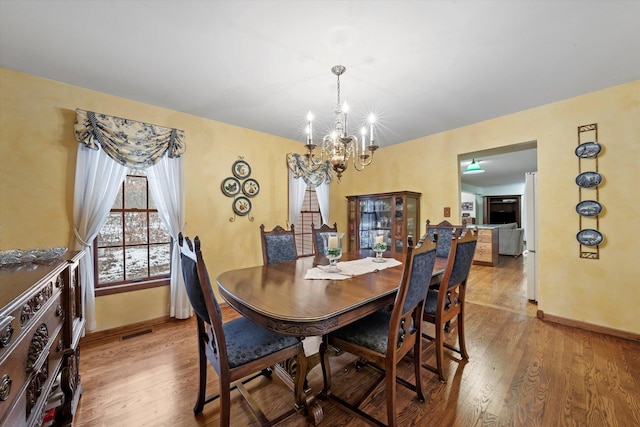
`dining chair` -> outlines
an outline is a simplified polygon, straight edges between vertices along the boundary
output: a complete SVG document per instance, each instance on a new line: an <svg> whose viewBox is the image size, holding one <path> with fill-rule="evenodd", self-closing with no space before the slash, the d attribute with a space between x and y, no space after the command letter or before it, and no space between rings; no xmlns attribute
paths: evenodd
<svg viewBox="0 0 640 427"><path fill-rule="evenodd" d="M320 228L316 228L312 222L311 227L312 232L314 255L325 255L325 249L324 240L322 237L321 233L330 232L337 232L337 223L334 223L332 227L326 224L322 224Z"/></svg>
<svg viewBox="0 0 640 427"><path fill-rule="evenodd" d="M263 223L260 227L263 258L264 265L288 261L293 261L298 258L296 244L294 226L290 225L290 230L287 230L278 225L272 231L265 231L265 227Z"/></svg>
<svg viewBox="0 0 640 427"><path fill-rule="evenodd" d="M428 241L416 248L409 247L401 281L392 309L381 310L334 331L325 336L320 346L320 355L324 384L322 395L333 400L374 425L386 425L361 409L362 405L381 383L385 380L385 386L388 426L396 426L396 382L416 392L419 402L425 402L422 386L421 373L421 349L422 317L425 299L435 262L436 244ZM328 345L355 355L382 374L377 380L354 405L331 393L331 376ZM415 385L397 376L397 364L412 350L413 358Z"/></svg>
<svg viewBox="0 0 640 427"><path fill-rule="evenodd" d="M187 295L196 314L198 337L199 369L199 388L196 403L193 410L196 415L203 411L204 405L220 397L220 425L226 427L230 424L231 391L237 389L246 400L249 408L262 426L272 426L297 412L295 408L302 408L304 401L303 385L306 375L297 375L294 386L295 406L285 413L269 421L243 385L261 375L271 376L272 372L271 367L275 364L290 359L295 360L297 372L306 372L307 363L302 343L298 338L278 334L262 327L243 317L223 323L220 307L213 292L207 270L202 256L199 237L195 237L192 242L180 232L179 239L181 262ZM219 377L219 393L206 398L207 372L207 359Z"/></svg>
<svg viewBox="0 0 640 427"><path fill-rule="evenodd" d="M437 374L441 382L445 384L446 380L443 371L443 346L460 354L465 361L469 359L465 343L464 316L465 299L467 280L471 266L477 241L477 230L472 230L461 237L456 237L451 240L448 261L440 283L438 289L429 289L427 295L424 307L423 320L435 325L435 338L423 332L422 337L430 341L434 342L435 346L437 367L434 367L424 362L423 367ZM448 323L457 317L457 336L459 344L459 349L444 342L443 331Z"/></svg>
<svg viewBox="0 0 640 427"><path fill-rule="evenodd" d="M432 241L437 241L437 256L440 257L447 258L448 257L451 245L451 240L456 236L463 234L464 230L464 225L454 225L445 220L433 226L428 218L426 221L426 233Z"/></svg>

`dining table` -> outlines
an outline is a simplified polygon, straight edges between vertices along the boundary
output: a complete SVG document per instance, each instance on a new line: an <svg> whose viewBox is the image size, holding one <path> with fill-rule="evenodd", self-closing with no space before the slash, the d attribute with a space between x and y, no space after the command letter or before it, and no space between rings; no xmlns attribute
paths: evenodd
<svg viewBox="0 0 640 427"><path fill-rule="evenodd" d="M334 279L308 279L310 269L325 270L329 261L323 256L302 257L292 261L243 268L227 271L219 275L216 280L220 296L239 313L258 324L277 333L302 338L319 337L377 311L392 306L403 274L404 259L401 254L397 259L389 257L387 263L373 264L372 271L355 275L337 273ZM288 361L276 366L276 373L293 389L293 375L304 375L319 363L318 354L307 354L308 363L307 372L300 372ZM315 425L321 422L323 415L322 409L309 387L305 386L306 402L296 402L297 409L305 411L309 420ZM433 273L431 283L439 282L446 266L446 259L437 258ZM362 259L366 264L367 252L344 253L338 267L345 261L353 261Z"/></svg>

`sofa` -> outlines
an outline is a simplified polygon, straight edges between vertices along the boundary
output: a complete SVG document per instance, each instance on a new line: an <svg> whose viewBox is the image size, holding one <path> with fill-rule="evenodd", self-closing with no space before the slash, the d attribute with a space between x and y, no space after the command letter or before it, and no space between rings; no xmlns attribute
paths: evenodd
<svg viewBox="0 0 640 427"><path fill-rule="evenodd" d="M517 222L505 224L495 225L498 229L499 245L499 255L507 255L517 257L523 254L524 248L524 228L517 228Z"/></svg>

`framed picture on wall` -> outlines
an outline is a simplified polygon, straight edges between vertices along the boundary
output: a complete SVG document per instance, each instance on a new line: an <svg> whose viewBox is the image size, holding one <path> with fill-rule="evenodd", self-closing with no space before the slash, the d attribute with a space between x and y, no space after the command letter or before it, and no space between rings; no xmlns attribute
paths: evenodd
<svg viewBox="0 0 640 427"><path fill-rule="evenodd" d="M473 211L473 208L474 202L461 202L461 207L462 211Z"/></svg>

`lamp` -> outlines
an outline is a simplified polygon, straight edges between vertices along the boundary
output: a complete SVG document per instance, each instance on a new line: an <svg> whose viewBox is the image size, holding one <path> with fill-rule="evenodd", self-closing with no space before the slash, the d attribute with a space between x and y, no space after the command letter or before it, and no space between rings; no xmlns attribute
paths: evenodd
<svg viewBox="0 0 640 427"><path fill-rule="evenodd" d="M315 152L317 146L313 141L313 116L310 111L307 117L308 124L306 129L307 137L306 146L307 152L305 156L314 165L319 165L328 160L339 181L343 173L347 168L349 161L352 160L355 169L361 171L372 162L374 152L379 148L375 143L374 130L375 117L372 113L368 119L368 144L367 140L367 127L362 127L361 132L361 141L355 136L348 134L347 121L348 105L340 103L340 76L346 71L346 67L338 65L331 68L332 73L337 76L337 106L335 112L335 120L334 129L322 139L318 156Z"/></svg>
<svg viewBox="0 0 640 427"><path fill-rule="evenodd" d="M467 174L476 174L485 172L479 164L473 159L471 163L467 166L466 170L462 173Z"/></svg>

